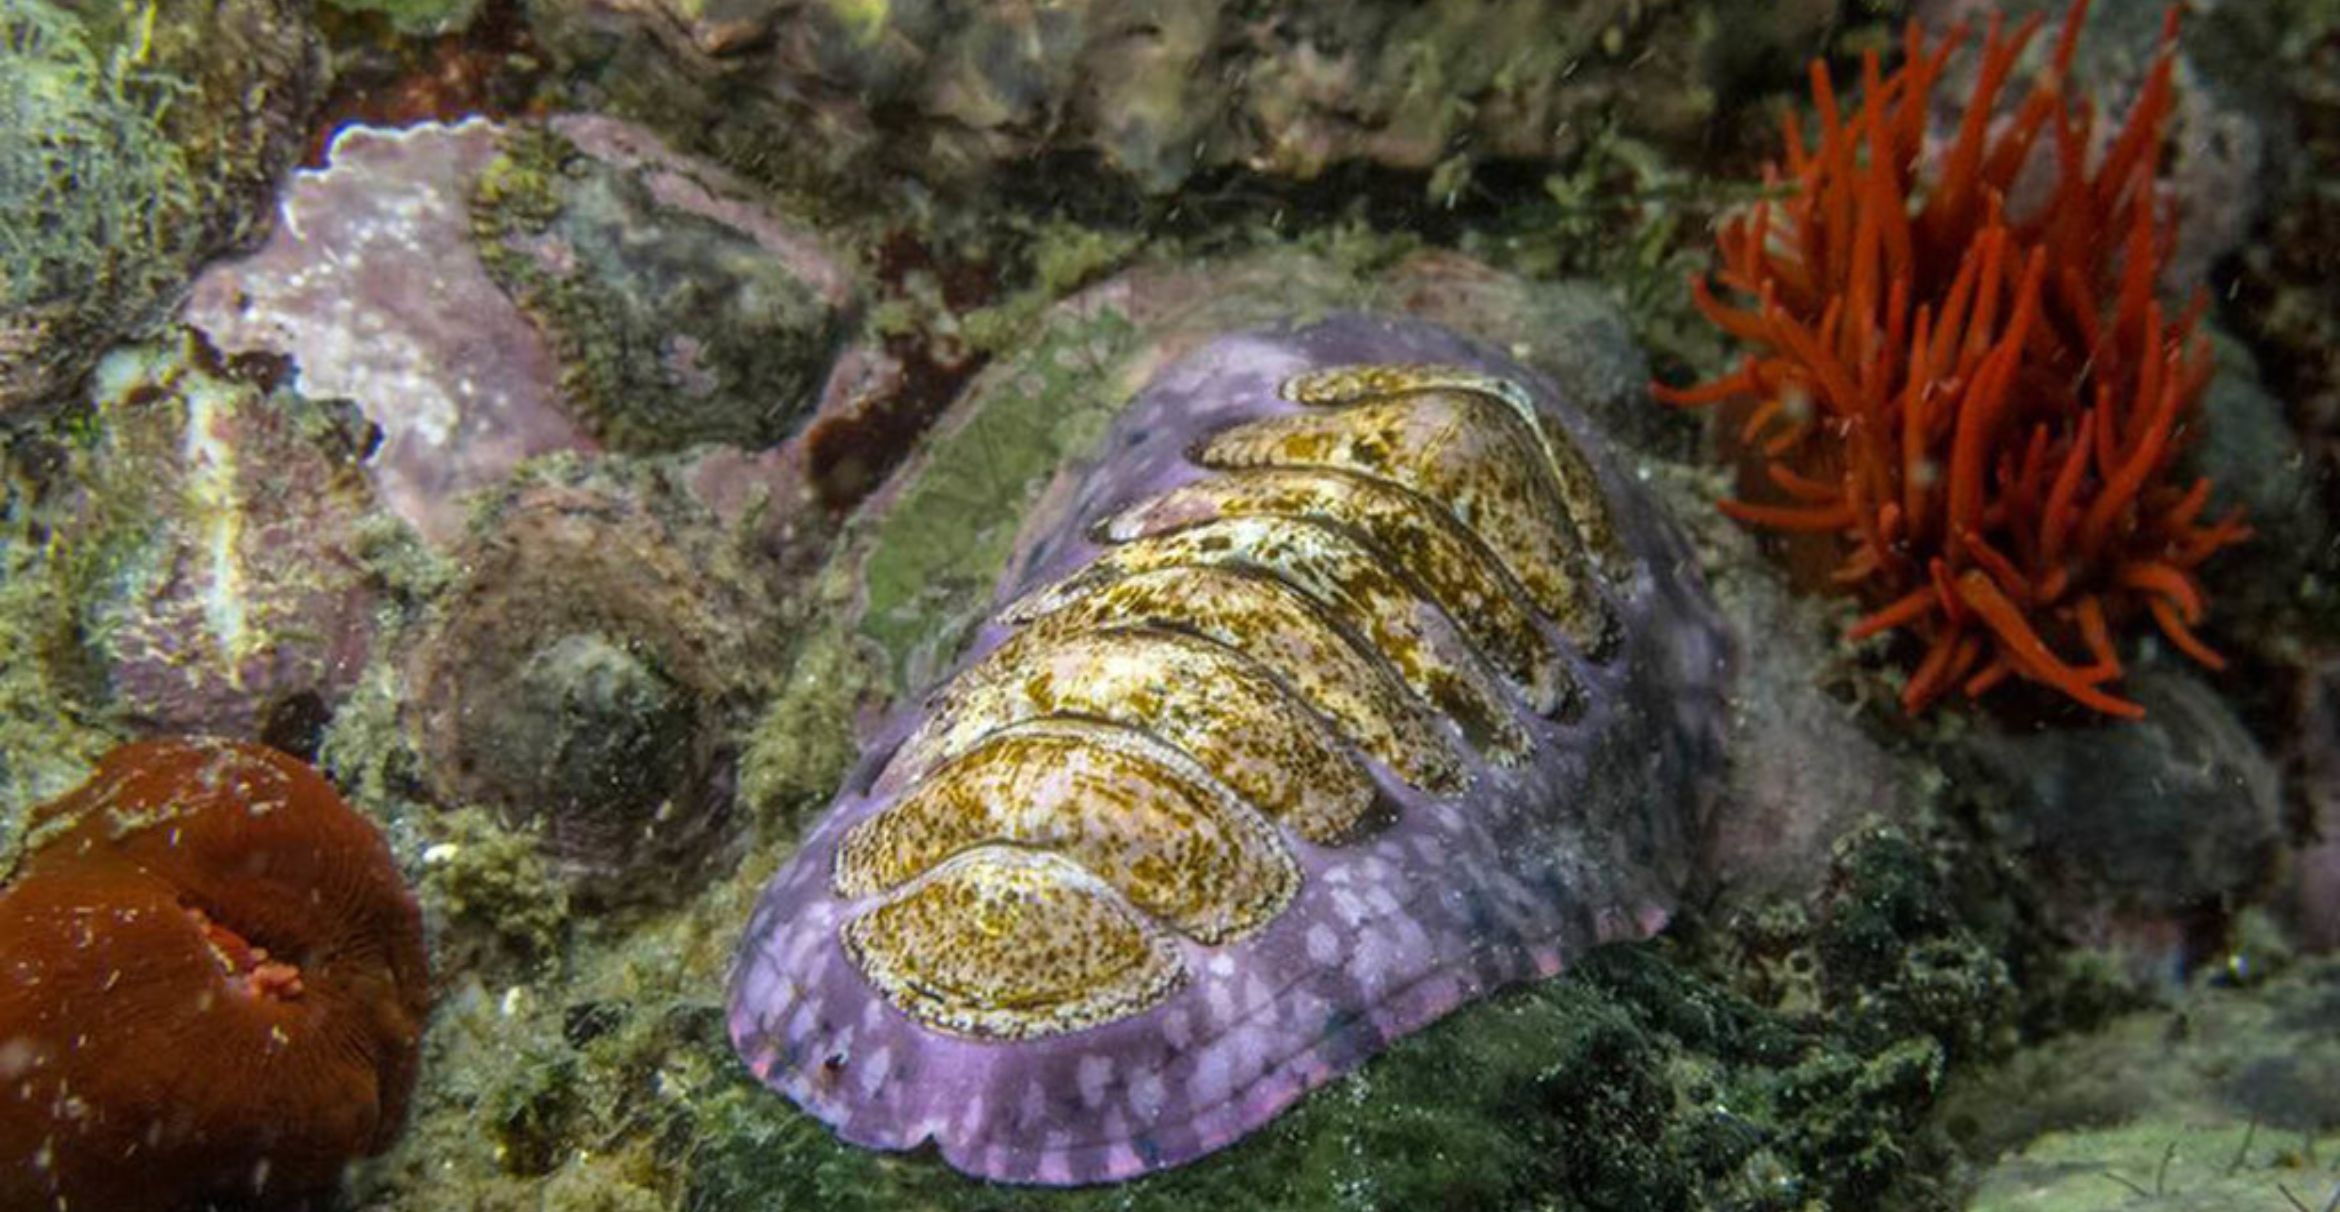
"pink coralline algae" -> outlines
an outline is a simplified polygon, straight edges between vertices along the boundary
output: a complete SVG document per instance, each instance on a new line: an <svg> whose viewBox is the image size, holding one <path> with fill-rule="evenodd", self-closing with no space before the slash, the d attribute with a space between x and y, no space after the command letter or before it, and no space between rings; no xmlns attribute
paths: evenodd
<svg viewBox="0 0 2340 1212"><path fill-rule="evenodd" d="M600 451L708 457L713 490L726 499L804 495L801 468L777 451L809 421L857 291L849 271L809 230L766 208L745 185L612 118L573 115L508 127L478 119L387 131L353 126L335 138L327 166L298 174L286 190L276 234L252 256L214 266L193 285L185 320L225 353L284 359L304 396L351 400L382 436L366 467L388 510L441 549L458 540L471 507L529 458Z"/></svg>
<svg viewBox="0 0 2340 1212"><path fill-rule="evenodd" d="M858 1145L897 1150L933 1143L952 1166L989 1180L1056 1185L1117 1181L1190 1161L1236 1141L1392 1042L1503 986L1552 975L1591 947L1661 929L1687 878L1721 744L1729 646L1681 540L1550 381L1475 342L1420 322L1341 311L1315 323L1221 335L1157 371L1104 436L1101 459L1011 557L995 611L947 682L898 708L751 919L731 989L731 1036L754 1072Z"/></svg>
<svg viewBox="0 0 2340 1212"><path fill-rule="evenodd" d="M353 400L383 434L368 466L386 506L430 540L451 540L461 532L465 495L498 482L524 458L561 451L593 449L594 443L560 406L555 359L543 338L497 289L469 244L469 185L499 153L498 127L476 119L454 127L424 126L401 131L349 130L335 142L329 169L299 173L286 192L275 237L249 258L215 267L196 280L186 314L189 322L227 353L266 352L292 358L304 396Z"/></svg>

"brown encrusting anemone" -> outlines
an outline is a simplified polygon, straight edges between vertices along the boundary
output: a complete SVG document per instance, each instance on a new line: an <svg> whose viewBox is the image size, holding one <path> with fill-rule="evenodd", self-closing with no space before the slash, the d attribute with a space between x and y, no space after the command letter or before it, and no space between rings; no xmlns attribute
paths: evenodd
<svg viewBox="0 0 2340 1212"><path fill-rule="evenodd" d="M128 744L109 753L88 782L36 812L27 852L0 890L0 1207L15 1212L175 1212L215 1206L275 1210L324 1206L350 1158L383 1150L398 1134L413 1085L430 989L419 913L379 832L306 764L254 744L172 740Z"/></svg>
<svg viewBox="0 0 2340 1212"><path fill-rule="evenodd" d="M1823 64L1812 65L1819 138L1809 149L1793 120L1786 124L1786 164L1766 176L1788 192L1722 224L1718 280L1745 302L1727 302L1694 280L1696 306L1723 330L1758 348L1735 372L1689 389L1656 388L1659 399L1679 405L1735 404L1735 432L1762 472L1724 512L1755 527L1838 536L1841 558L1830 578L1870 607L1850 636L1906 631L1920 653L1900 699L1913 714L1955 689L1977 697L2012 677L2044 685L2100 713L2135 718L2143 708L2107 688L2123 673L2115 635L2146 614L2177 649L2212 669L2224 661L2194 634L2207 609L2198 566L2250 532L2236 512L2205 522L2212 484L2176 469L2212 368L2206 341L2195 332L2200 303L2171 315L2155 292L2174 222L2155 196L2163 129L2171 110L2177 10L2170 10L2160 53L2124 123L2099 140L2094 106L2065 90L2086 0L2070 8L2049 63L2022 101L2003 115L1996 104L2040 20L2006 31L1994 17L1962 121L1945 146L1926 142L1932 94L1965 31L1930 46L1914 21L1905 35L1903 66L1887 76L1873 52L1864 59L1862 102L1845 115ZM2054 171L2043 200L2030 203L2034 173Z"/></svg>

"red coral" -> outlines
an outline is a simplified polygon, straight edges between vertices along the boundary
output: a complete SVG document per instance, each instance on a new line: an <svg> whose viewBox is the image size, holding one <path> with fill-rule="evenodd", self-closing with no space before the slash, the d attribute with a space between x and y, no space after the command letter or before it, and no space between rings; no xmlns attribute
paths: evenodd
<svg viewBox="0 0 2340 1212"><path fill-rule="evenodd" d="M2044 685L2101 712L2133 718L2143 709L2105 689L2123 671L2112 637L2132 619L2148 613L2177 648L2214 669L2223 661L2194 635L2206 605L2196 570L2212 553L2249 535L2237 514L2203 525L2210 483L2177 481L2175 467L2212 368L2206 342L2194 333L2200 303L2172 319L2155 296L2156 276L2173 238L2154 191L2164 124L2171 110L2176 9L2170 11L2159 56L2128 116L2099 150L2093 107L2063 91L2087 3L2070 9L2048 68L2010 113L1994 114L2001 91L2040 24L2034 17L2008 35L1994 17L1962 122L1945 147L1925 144L1931 95L1964 30L1931 47L1912 21L1900 69L1885 77L1873 52L1863 62L1863 104L1844 116L1823 64L1811 67L1820 131L1809 152L1793 119L1786 124L1788 194L1722 224L1720 283L1753 303L1736 307L1694 281L1696 306L1724 331L1761 349L1732 374L1685 390L1656 389L1660 399L1685 406L1733 402L1745 411L1737 433L1761 467L1724 511L1753 526L1838 537L1833 581L1871 606L1852 638L1902 629L1923 649L1901 699L1915 713L1956 686L1976 697L2012 676ZM2053 190L2034 207L2008 200L2035 185L2034 148L2045 137L2053 151Z"/></svg>
<svg viewBox="0 0 2340 1212"><path fill-rule="evenodd" d="M331 1191L349 1158L381 1150L398 1132L413 1083L428 982L419 916L379 833L308 766L260 746L204 741L129 744L108 754L88 783L36 812L28 851L0 893L0 1208L172 1212L224 1201L252 1209L298 1207Z"/></svg>

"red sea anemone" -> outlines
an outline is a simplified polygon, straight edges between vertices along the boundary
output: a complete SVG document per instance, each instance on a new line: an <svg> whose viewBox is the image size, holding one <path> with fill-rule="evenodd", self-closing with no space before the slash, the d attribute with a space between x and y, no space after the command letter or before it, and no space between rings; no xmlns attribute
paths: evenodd
<svg viewBox="0 0 2340 1212"><path fill-rule="evenodd" d="M1944 146L1926 141L1931 95L1964 31L1930 47L1913 21L1899 70L1886 77L1874 52L1864 60L1862 104L1843 115L1824 66L1812 66L1820 132L1808 151L1794 121L1786 125L1786 168L1766 174L1785 194L1721 225L1719 282L1746 302L1723 302L1702 280L1693 284L1697 307L1729 334L1759 348L1734 374L1658 397L1680 405L1734 404L1754 471L1724 511L1752 526L1835 537L1833 580L1871 608L1850 635L1906 632L1917 658L1901 700L1914 713L1956 688L1977 697L2011 677L2043 685L2102 713L2135 718L2143 709L2105 689L2123 672L2113 636L2146 615L2178 650L2214 669L2223 661L2194 634L2206 608L2198 566L2249 533L2236 514L2204 523L2211 484L2181 481L2176 466L2212 367L2205 341L2194 333L2199 303L2172 317L2156 296L2156 275L2171 245L2171 221L2154 190L2164 124L2171 110L2176 11L2166 23L2161 51L2125 122L2100 141L2093 107L2063 91L2086 3L2072 6L2047 67L2018 106L1998 114L2000 93L2040 24L2035 17L2009 34L1993 19L1962 121Z"/></svg>
<svg viewBox="0 0 2340 1212"><path fill-rule="evenodd" d="M0 892L0 1207L15 1212L174 1212L219 1201L250 1208L296 1208L332 1190L347 1159L382 1149L398 1132L413 1082L429 984L419 914L379 833L305 764L260 746L213 741L159 741L128 745L109 753L89 782L35 812L25 855Z"/></svg>

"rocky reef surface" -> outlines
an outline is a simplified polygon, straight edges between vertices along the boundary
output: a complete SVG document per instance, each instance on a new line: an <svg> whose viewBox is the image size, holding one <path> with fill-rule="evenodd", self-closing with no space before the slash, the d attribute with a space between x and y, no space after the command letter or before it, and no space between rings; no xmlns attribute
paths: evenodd
<svg viewBox="0 0 2340 1212"><path fill-rule="evenodd" d="M1682 281L1706 264L1711 222L1748 202L1782 114L1810 114L1800 62L1817 54L1847 83L1898 31L1830 5L1515 3L1421 6L483 3L149 4L121 25L36 0L0 0L1 208L57 218L8 230L0 309L0 880L34 806L75 784L116 741L174 732L257 740L316 762L383 834L423 908L437 987L405 1135L345 1176L342 1204L371 1209L1193 1208L2206 1207L2334 1196L2330 952L2340 937L2340 554L2334 551L2333 65L2340 15L2320 0L2209 8L2184 28L2175 283L2207 281L2219 360L2189 464L2237 494L2260 538L2210 567L2219 672L2142 643L2126 668L2142 723L1983 708L1901 712L1901 668L1776 557L1782 544L1721 516L1730 433L1650 401L1648 386L1729 372L1738 356L1701 324ZM1669 929L1460 1009L1202 1161L1115 1187L1046 1191L975 1184L928 1155L857 1150L753 1078L727 1039L723 989L757 894L813 827L884 709L956 664L1030 521L1062 504L1138 387L1215 335L1353 310L1409 317L1461 333L1552 382L1601 430L1622 476L1677 524L1736 652L1719 780ZM2160 5L2100 2L2082 78L2123 96L2151 58Z"/></svg>
<svg viewBox="0 0 2340 1212"><path fill-rule="evenodd" d="M54 5L42 0L13 0L0 11L0 126L9 141L0 156L0 209L12 217L0 246L0 417L38 409L73 391L108 345L159 325L191 272L202 260L249 241L265 227L276 185L302 148L328 70L322 40L300 4L177 2L111 6Z"/></svg>
<svg viewBox="0 0 2340 1212"><path fill-rule="evenodd" d="M1016 188L1030 162L1093 166L1107 188L1161 196L1199 179L1242 173L1304 181L1350 167L1439 176L1461 189L1474 165L1564 157L1582 147L1595 114L1620 115L1637 136L1688 144L1726 110L1724 97L1766 64L1791 64L1831 18L1827 5L1801 3L1750 9L1592 0L1510 0L1454 6L1251 7L1196 0L1151 5L1101 0L1053 4L756 2L724 6L564 0L539 13L546 44L597 102L694 135L708 149L799 180L868 187L903 174L935 189Z"/></svg>

